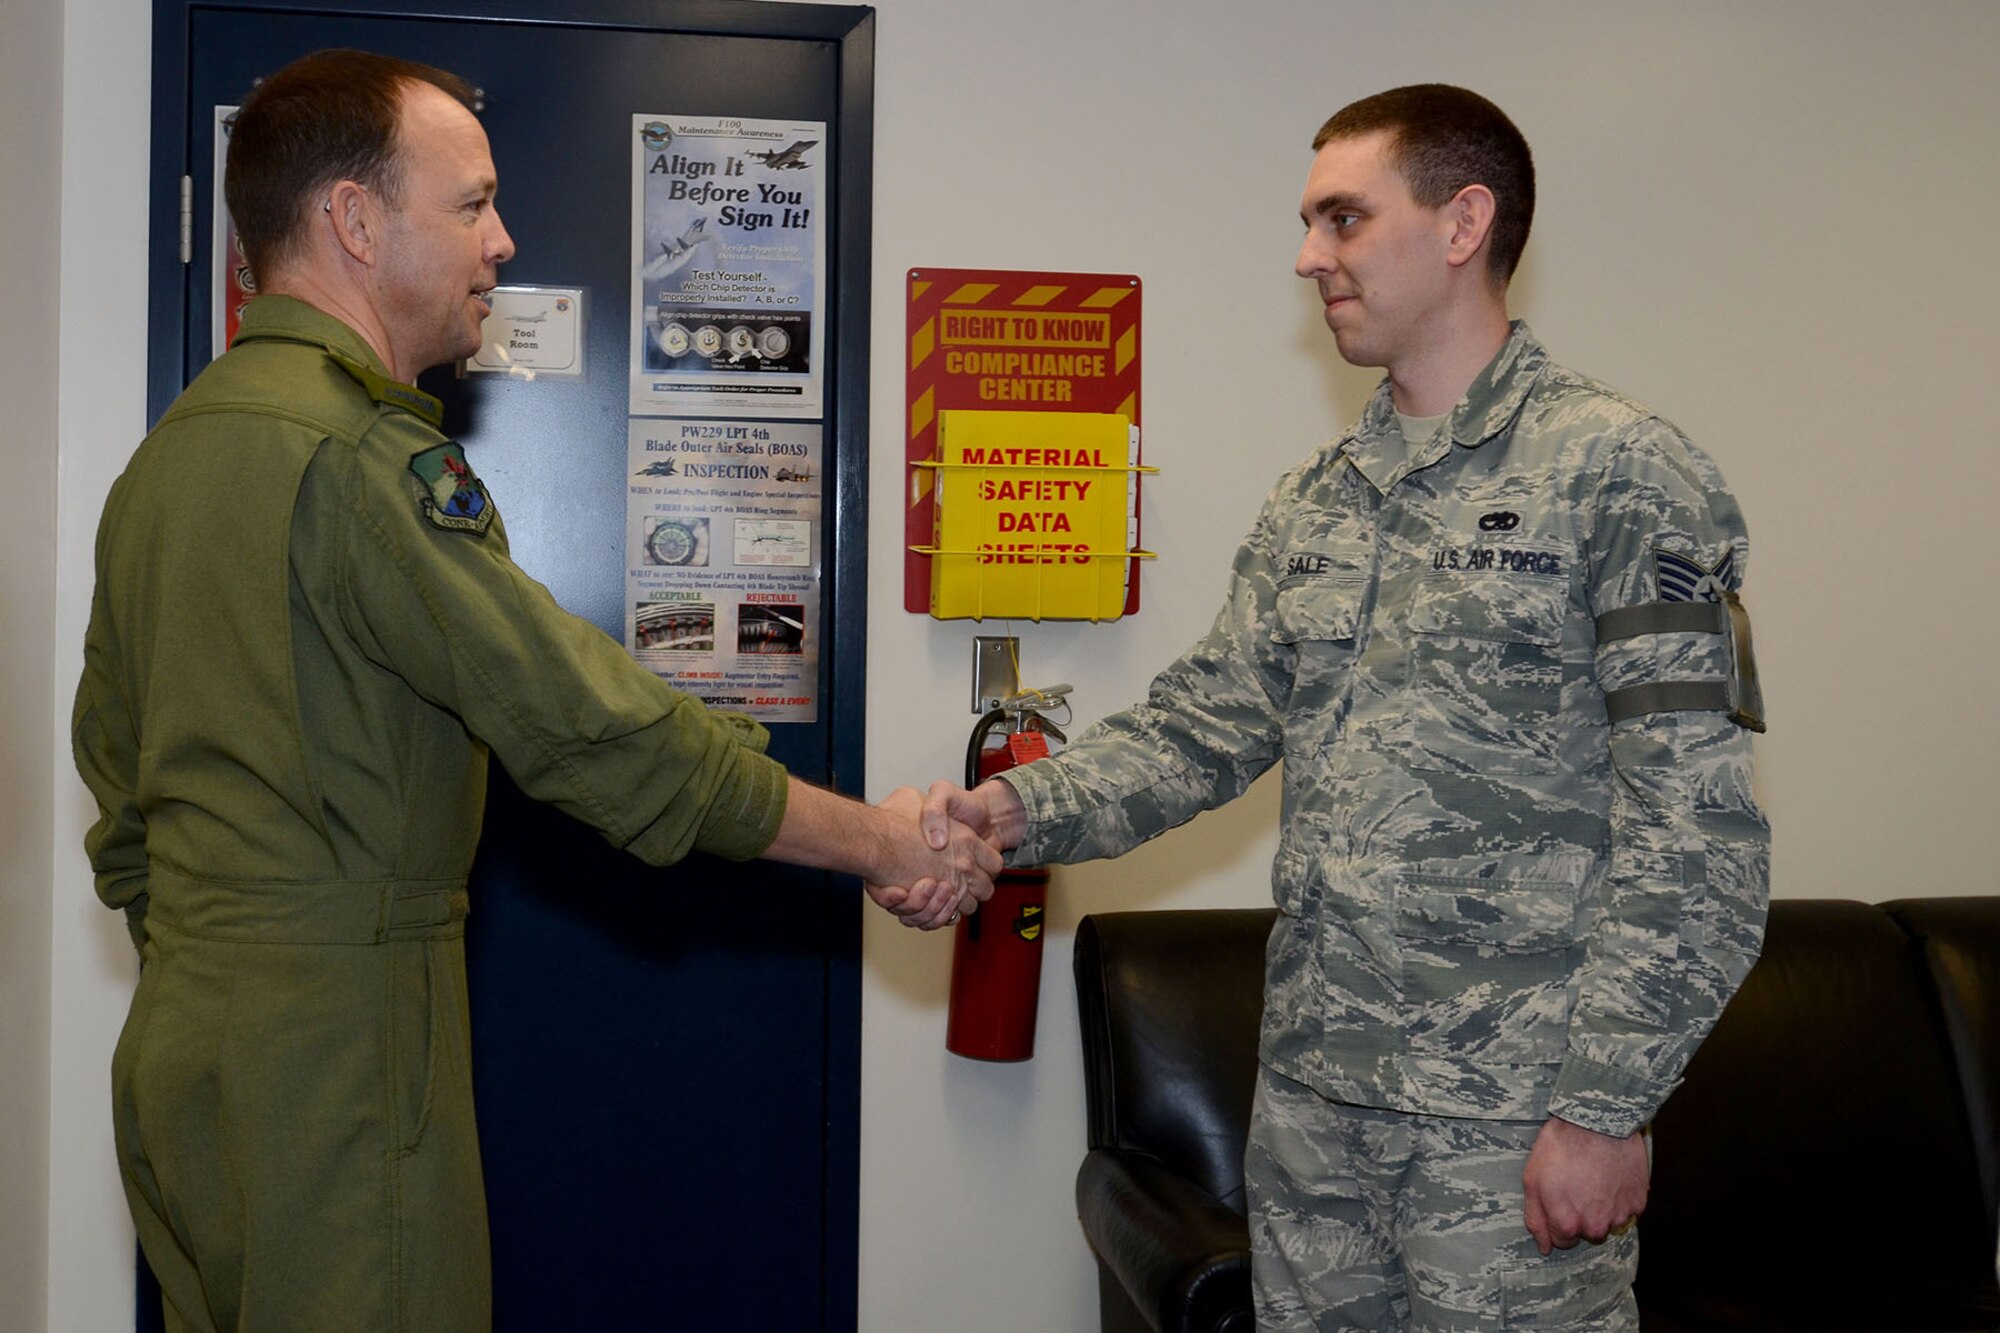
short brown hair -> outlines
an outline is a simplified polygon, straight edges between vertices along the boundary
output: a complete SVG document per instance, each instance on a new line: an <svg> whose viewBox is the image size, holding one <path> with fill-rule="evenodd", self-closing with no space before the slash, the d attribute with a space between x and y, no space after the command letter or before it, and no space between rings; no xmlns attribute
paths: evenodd
<svg viewBox="0 0 2000 1333"><path fill-rule="evenodd" d="M309 208L319 194L345 178L361 183L393 207L399 204L403 183L398 128L405 85L429 82L472 110L475 91L457 75L422 64L358 50L334 49L303 56L260 83L244 100L231 132L225 175L225 198L252 273L260 283L301 248Z"/></svg>
<svg viewBox="0 0 2000 1333"><path fill-rule="evenodd" d="M1470 90L1443 84L1422 84L1397 88L1359 100L1341 109L1322 126L1312 143L1315 152L1328 143L1385 131L1389 136L1387 155L1420 205L1434 209L1442 206L1468 185L1481 184L1493 192L1497 206L1490 236L1489 271L1502 282L1512 277L1526 244L1534 213L1535 183L1532 156L1524 136L1497 106Z"/></svg>

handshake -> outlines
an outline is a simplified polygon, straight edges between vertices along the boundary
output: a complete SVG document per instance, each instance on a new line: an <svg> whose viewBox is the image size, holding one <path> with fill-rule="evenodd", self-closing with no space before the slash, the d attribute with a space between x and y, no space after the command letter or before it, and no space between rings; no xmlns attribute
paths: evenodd
<svg viewBox="0 0 2000 1333"><path fill-rule="evenodd" d="M763 854L767 859L860 876L871 899L907 925L928 929L951 924L992 895L994 878L1002 868L1002 852L1020 844L1026 832L1026 810L1011 784L993 778L971 792L941 780L926 794L909 787L899 788L877 806L868 806L790 776L786 806L777 834Z"/></svg>
<svg viewBox="0 0 2000 1333"><path fill-rule="evenodd" d="M875 848L866 866L858 869L870 898L907 925L928 930L951 924L989 898L1003 863L1001 853L1021 843L1026 831L1025 809L1011 784L993 778L970 792L950 782L936 782L926 794L906 785L893 792L878 806L868 808Z"/></svg>

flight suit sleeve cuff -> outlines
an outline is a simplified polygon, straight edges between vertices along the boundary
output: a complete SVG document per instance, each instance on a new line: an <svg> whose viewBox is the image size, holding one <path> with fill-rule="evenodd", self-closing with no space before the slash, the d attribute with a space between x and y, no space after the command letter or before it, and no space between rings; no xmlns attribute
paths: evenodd
<svg viewBox="0 0 2000 1333"><path fill-rule="evenodd" d="M1548 1108L1551 1115L1610 1137L1626 1138L1648 1123L1671 1091L1672 1085L1571 1053L1559 1074Z"/></svg>
<svg viewBox="0 0 2000 1333"><path fill-rule="evenodd" d="M695 844L699 850L728 860L745 861L759 857L776 838L786 810L789 788L787 771L779 762L746 745L739 754L739 769L708 810Z"/></svg>

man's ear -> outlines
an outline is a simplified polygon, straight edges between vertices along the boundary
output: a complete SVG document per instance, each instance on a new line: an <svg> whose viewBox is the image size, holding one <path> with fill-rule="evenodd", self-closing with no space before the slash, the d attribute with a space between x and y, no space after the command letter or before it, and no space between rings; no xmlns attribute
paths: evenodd
<svg viewBox="0 0 2000 1333"><path fill-rule="evenodd" d="M1472 184L1464 187L1445 205L1444 214L1451 226L1447 256L1447 261L1455 267L1466 265L1480 254L1492 230L1497 207L1494 195L1488 187L1480 184Z"/></svg>
<svg viewBox="0 0 2000 1333"><path fill-rule="evenodd" d="M372 267L376 257L380 219L376 200L365 187L354 181L343 179L332 186L322 204L323 220L344 252L357 263Z"/></svg>

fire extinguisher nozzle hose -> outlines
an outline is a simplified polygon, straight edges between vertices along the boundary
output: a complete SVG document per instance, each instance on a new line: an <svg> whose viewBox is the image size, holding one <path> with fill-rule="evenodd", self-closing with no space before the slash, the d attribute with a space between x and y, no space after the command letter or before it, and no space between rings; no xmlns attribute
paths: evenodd
<svg viewBox="0 0 2000 1333"><path fill-rule="evenodd" d="M980 756L985 746L985 742L993 727L1006 721L1005 709L995 708L984 714L978 721L972 731L966 756L964 786L969 791L979 785L978 769Z"/></svg>

